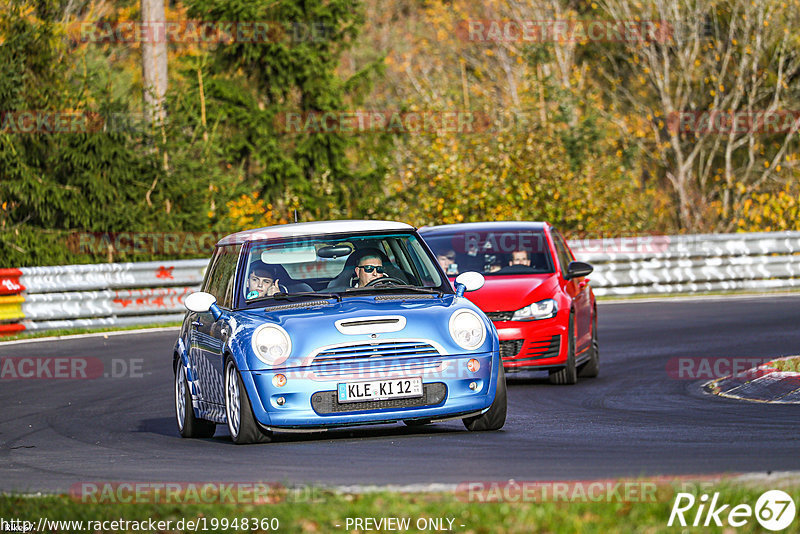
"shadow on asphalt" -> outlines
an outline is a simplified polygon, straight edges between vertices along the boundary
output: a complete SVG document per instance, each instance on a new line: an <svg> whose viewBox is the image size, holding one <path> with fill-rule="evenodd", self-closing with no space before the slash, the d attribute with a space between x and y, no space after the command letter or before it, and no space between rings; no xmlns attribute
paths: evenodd
<svg viewBox="0 0 800 534"><path fill-rule="evenodd" d="M370 425L309 433L292 433L276 432L273 436L272 443L309 442L315 442L329 440L356 439L364 439L384 437L402 438L467 432L457 419L448 422L438 423L415 427L409 427L402 424ZM182 439L178 433L174 418L163 417L147 419L141 421L137 432L156 434L171 437L177 440ZM225 424L218 424L216 433L213 438L192 441L205 441L232 444ZM460 426L454 427L454 423Z"/></svg>
<svg viewBox="0 0 800 534"><path fill-rule="evenodd" d="M547 385L549 384L547 372L537 371L528 371L510 372L506 371L506 382L508 386Z"/></svg>

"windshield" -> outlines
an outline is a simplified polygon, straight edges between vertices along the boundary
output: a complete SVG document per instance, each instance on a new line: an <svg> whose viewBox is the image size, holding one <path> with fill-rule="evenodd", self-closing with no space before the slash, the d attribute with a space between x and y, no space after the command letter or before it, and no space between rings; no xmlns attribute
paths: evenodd
<svg viewBox="0 0 800 534"><path fill-rule="evenodd" d="M278 300L293 296L322 297L333 294L338 297L377 292L452 292L449 283L441 274L422 241L414 234L372 235L303 237L289 240L256 242L251 245L247 254L240 292L240 296L246 305L267 300Z"/></svg>
<svg viewBox="0 0 800 534"><path fill-rule="evenodd" d="M508 275L527 275L553 273L553 264L546 238L543 231L522 230L477 231L445 233L424 236L426 243L430 246L443 270L451 277L469 271L477 271L485 276Z"/></svg>

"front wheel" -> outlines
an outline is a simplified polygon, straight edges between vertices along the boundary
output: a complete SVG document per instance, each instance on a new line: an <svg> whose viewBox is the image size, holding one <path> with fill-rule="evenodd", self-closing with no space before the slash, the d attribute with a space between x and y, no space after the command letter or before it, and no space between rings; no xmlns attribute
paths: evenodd
<svg viewBox="0 0 800 534"><path fill-rule="evenodd" d="M592 324L592 334L589 359L580 369L578 375L580 377L596 378L599 374L599 348L597 336L597 319L595 314Z"/></svg>
<svg viewBox="0 0 800 534"><path fill-rule="evenodd" d="M507 395L504 368L501 361L499 365L499 371L495 398L488 411L480 415L463 419L464 426L470 431L479 431L498 430L503 427L506 419L507 409Z"/></svg>
<svg viewBox="0 0 800 534"><path fill-rule="evenodd" d="M237 444L265 443L271 441L271 434L261 430L255 420L248 395L240 376L232 359L228 359L225 368L225 403L227 424L232 440Z"/></svg>
<svg viewBox="0 0 800 534"><path fill-rule="evenodd" d="M549 380L551 384L564 385L571 385L577 383L577 371L575 359L575 344L574 321L574 314L570 313L567 333L568 339L568 353L565 367L556 371L549 372Z"/></svg>
<svg viewBox="0 0 800 534"><path fill-rule="evenodd" d="M185 438L209 438L214 435L216 428L216 424L212 421L196 418L192 406L192 400L184 365L179 361L177 365L175 376L175 403L177 424L180 435Z"/></svg>

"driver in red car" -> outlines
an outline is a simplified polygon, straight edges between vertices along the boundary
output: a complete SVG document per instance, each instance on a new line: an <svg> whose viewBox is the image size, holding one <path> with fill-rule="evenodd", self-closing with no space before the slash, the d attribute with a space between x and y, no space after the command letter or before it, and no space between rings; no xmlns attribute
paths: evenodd
<svg viewBox="0 0 800 534"><path fill-rule="evenodd" d="M368 253L361 258L355 268L355 272L357 280L355 287L363 287L375 280L386 276L382 260L377 254L372 254Z"/></svg>
<svg viewBox="0 0 800 534"><path fill-rule="evenodd" d="M526 250L516 250L512 252L511 259L509 263L509 266L517 265L530 266L531 262L529 254Z"/></svg>

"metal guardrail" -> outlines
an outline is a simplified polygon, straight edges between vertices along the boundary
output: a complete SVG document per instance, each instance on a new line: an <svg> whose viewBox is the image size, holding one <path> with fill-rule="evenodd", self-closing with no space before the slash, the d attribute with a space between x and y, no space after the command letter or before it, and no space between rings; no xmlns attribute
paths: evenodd
<svg viewBox="0 0 800 534"><path fill-rule="evenodd" d="M9 288L5 296L0 296L0 334L16 333L25 330L44 330L81 327L119 326L181 321L184 313L183 301L188 294L199 289L208 260L183 260L182 261L58 266L0 270L0 288Z"/></svg>
<svg viewBox="0 0 800 534"><path fill-rule="evenodd" d="M688 293L747 290L776 290L800 287L800 232L774 232L742 234L706 234L675 236L652 236L598 240L578 240L569 242L577 258L593 264L596 270L590 277L596 296L655 295L669 293Z"/></svg>
<svg viewBox="0 0 800 534"><path fill-rule="evenodd" d="M775 290L800 287L800 231L751 234L722 234L671 236L653 236L569 241L578 259L592 263L595 269L590 277L596 296L657 295L667 293L694 293L714 291ZM184 315L183 301L186 296L199 288L208 260L176 261L0 269L0 335L28 330L144 324L180 321Z"/></svg>

